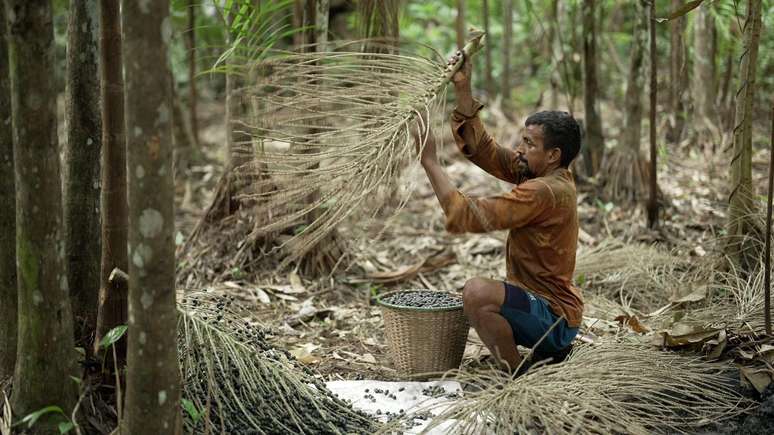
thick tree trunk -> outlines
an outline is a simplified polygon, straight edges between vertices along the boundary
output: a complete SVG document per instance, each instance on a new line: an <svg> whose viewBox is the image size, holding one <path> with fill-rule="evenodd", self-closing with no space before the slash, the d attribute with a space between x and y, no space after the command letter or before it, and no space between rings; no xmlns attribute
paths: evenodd
<svg viewBox="0 0 774 435"><path fill-rule="evenodd" d="M691 87L693 102L693 123L694 132L701 145L711 139L708 129L715 124L715 104L714 53L712 47L712 30L714 26L713 18L709 9L711 4L703 4L696 10L694 25L694 55L692 87Z"/></svg>
<svg viewBox="0 0 774 435"><path fill-rule="evenodd" d="M485 60L484 75L486 84L485 87L489 98L494 98L495 92L495 85L492 74L492 61L491 44L489 43L484 45L484 52ZM489 4L488 0L482 0L482 10L484 31L489 39L490 38L489 13Z"/></svg>
<svg viewBox="0 0 774 435"><path fill-rule="evenodd" d="M75 384L69 381L69 376L76 375L72 317L65 265L64 241L62 231L62 210L59 150L57 139L53 19L50 0L5 0L6 10L13 119L14 155L15 160L18 300L18 341L12 400L14 415L23 416L49 405L58 405L66 411L71 410L75 399ZM35 431L48 434L62 417L48 414L35 427Z"/></svg>
<svg viewBox="0 0 774 435"><path fill-rule="evenodd" d="M180 377L177 357L176 334L177 321L175 291L174 225L173 194L172 98L167 54L170 38L168 1L139 2L124 0L122 4L123 52L130 61L125 64L127 151L129 174L129 240L131 261L129 265L129 323L125 431L132 434L176 434L181 432Z"/></svg>
<svg viewBox="0 0 774 435"><path fill-rule="evenodd" d="M0 320L0 378L0 382L13 375L16 356L17 326L17 289L16 272L15 189L14 170L11 103L11 89L6 38L5 13L4 5L0 2L0 173L5 174L0 180L0 213Z"/></svg>
<svg viewBox="0 0 774 435"><path fill-rule="evenodd" d="M124 110L123 61L121 42L121 29L119 0L101 0L100 11L100 66L102 109L102 185L101 194L102 238L100 270L100 291L95 352L102 337L113 328L127 323L128 297L128 288L111 284L109 278L113 269L117 268L123 271L128 271L127 244L128 230L127 181L126 172L126 144ZM126 359L126 340L122 338L116 345L118 367L123 367Z"/></svg>
<svg viewBox="0 0 774 435"><path fill-rule="evenodd" d="M457 4L456 29L456 36L457 46L460 50L465 44L466 40L465 15L465 0L457 0Z"/></svg>
<svg viewBox="0 0 774 435"><path fill-rule="evenodd" d="M503 106L506 110L510 107L511 86L510 75L510 61L513 35L512 34L512 27L513 7L512 0L503 0L503 24L502 61L503 69L501 74L501 90Z"/></svg>
<svg viewBox="0 0 774 435"><path fill-rule="evenodd" d="M729 242L726 247L726 253L732 261L738 265L745 267L742 242L749 231L748 214L754 210L751 167L752 163L752 121L758 52L761 29L761 0L748 0L748 8L744 31L744 47L742 53L740 75L740 85L737 93L735 121L733 140L733 154L730 159L731 165L731 192L729 198L728 226L727 231Z"/></svg>
<svg viewBox="0 0 774 435"><path fill-rule="evenodd" d="M649 188L649 197L647 207L647 224L649 228L654 228L658 226L658 217L659 207L657 199L657 168L656 121L657 99L657 72L656 21L656 15L655 0L650 0L649 16L650 64L650 123L649 127L650 145Z"/></svg>
<svg viewBox="0 0 774 435"><path fill-rule="evenodd" d="M670 67L669 71L670 83L668 90L669 94L668 100L669 104L670 123L666 134L667 140L671 143L678 143L681 139L683 129L685 122L685 108L683 102L683 92L687 85L687 68L685 62L686 58L684 36L686 18L683 16L670 21ZM672 10L675 10L683 4L683 0L672 0Z"/></svg>
<svg viewBox="0 0 774 435"><path fill-rule="evenodd" d="M64 207L65 250L67 258L66 269L71 292L77 344L90 351L97 320L98 298L100 282L100 163L101 144L100 87L98 73L98 21L96 0L70 0L67 57L67 85L65 106L66 132L64 179L65 185Z"/></svg>
<svg viewBox="0 0 774 435"><path fill-rule="evenodd" d="M583 47L584 91L584 107L586 126L586 136L585 140L587 152L583 155L588 176L594 176L599 168L604 149L604 143L601 122L597 107L597 97L599 90L597 79L597 66L596 51L597 47L596 28L596 0L584 0L582 7L583 19Z"/></svg>
<svg viewBox="0 0 774 435"><path fill-rule="evenodd" d="M195 0L188 0L187 7L188 28L186 41L188 53L189 94L189 110L190 128L192 132L192 136L194 141L191 145L198 149L198 130L197 107L197 98L196 73L197 69L196 64L196 9L199 2Z"/></svg>

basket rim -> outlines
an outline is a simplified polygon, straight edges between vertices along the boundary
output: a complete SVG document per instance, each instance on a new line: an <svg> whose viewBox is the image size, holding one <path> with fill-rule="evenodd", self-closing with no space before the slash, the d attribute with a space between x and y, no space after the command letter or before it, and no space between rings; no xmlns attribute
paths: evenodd
<svg viewBox="0 0 774 435"><path fill-rule="evenodd" d="M382 298L391 296L398 293L417 291L425 291L441 293L446 293L456 295L456 294L449 291L434 290L426 289L411 289L407 290L395 290L377 295L376 300L377 305L386 308L398 311L429 312L434 312L455 311L463 309L463 305L452 307L409 307L394 305L383 301Z"/></svg>

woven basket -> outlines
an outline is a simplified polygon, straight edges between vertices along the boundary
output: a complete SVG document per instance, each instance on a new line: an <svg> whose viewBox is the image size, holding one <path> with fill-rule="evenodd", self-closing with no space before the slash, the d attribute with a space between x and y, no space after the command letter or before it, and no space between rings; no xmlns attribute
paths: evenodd
<svg viewBox="0 0 774 435"><path fill-rule="evenodd" d="M397 370L403 374L410 376L443 372L458 368L462 359L469 329L469 324L461 306L452 308L426 308L400 307L386 303L382 300L393 294L412 291L401 290L382 294L377 297L377 303L382 311L388 346Z"/></svg>

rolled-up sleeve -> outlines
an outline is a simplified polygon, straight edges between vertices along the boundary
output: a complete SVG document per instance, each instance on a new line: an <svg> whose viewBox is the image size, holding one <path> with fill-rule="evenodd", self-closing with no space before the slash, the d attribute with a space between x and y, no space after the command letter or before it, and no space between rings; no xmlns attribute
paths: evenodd
<svg viewBox="0 0 774 435"><path fill-rule="evenodd" d="M509 192L494 196L476 198L470 197L457 190L446 199L447 203L443 206L446 211L446 230L452 233L462 233L466 232L477 233L518 228L539 220L542 214L553 205L550 195L540 186L530 185L526 186L518 186Z"/></svg>
<svg viewBox="0 0 774 435"><path fill-rule="evenodd" d="M515 184L520 183L525 178L519 168L517 155L515 151L499 145L486 131L478 115L483 105L479 102L474 100L474 104L470 113L463 112L459 107L453 111L451 118L452 133L457 146L461 153L472 162L490 174L502 180Z"/></svg>

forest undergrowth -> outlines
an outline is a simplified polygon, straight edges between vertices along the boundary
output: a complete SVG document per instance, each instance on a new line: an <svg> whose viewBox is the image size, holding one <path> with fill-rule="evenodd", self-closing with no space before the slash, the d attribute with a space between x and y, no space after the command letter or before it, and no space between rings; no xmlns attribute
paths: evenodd
<svg viewBox="0 0 774 435"><path fill-rule="evenodd" d="M575 352L561 366L539 367L515 384L492 373L485 363L488 352L472 329L460 372L449 375L466 383L483 387L440 414L437 420L455 419L463 429L515 430L584 428L581 432L659 432L707 430L708 425L731 420L710 430L731 431L745 428L743 418L771 393L766 389L774 374L774 344L763 336L762 263L746 276L727 266L723 258L724 186L716 171L723 156L710 154L686 144L664 156L659 172L663 211L659 229L646 229L643 206L603 201L595 179L578 182L581 228L575 278L586 299L585 317ZM370 221L346 222L339 231L346 236L349 258L328 276L306 277L297 270L276 268L281 260L256 256L252 264L230 264L228 253L238 251L255 223L250 207L224 223L203 246L215 255L198 250L195 257L197 274L182 274L178 283L188 289L203 289L239 300L243 317L262 325L266 340L325 380L348 379L399 380L386 347L381 314L372 302L379 292L408 288L460 291L466 280L475 276L503 279L504 233L477 235L449 235L444 231L442 212L418 168L412 166L403 175L418 186L406 206L393 215L389 209ZM457 186L472 195L503 191L508 185L490 178L461 158L447 138L441 156ZM181 235L196 222L196 214L181 213L179 224ZM743 243L759 258L763 248L760 240L747 240ZM754 157L754 177L763 177L764 155ZM514 131L495 127L494 134L506 137ZM542 410L547 400L559 407ZM559 412L566 417L552 419Z"/></svg>

